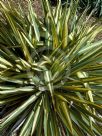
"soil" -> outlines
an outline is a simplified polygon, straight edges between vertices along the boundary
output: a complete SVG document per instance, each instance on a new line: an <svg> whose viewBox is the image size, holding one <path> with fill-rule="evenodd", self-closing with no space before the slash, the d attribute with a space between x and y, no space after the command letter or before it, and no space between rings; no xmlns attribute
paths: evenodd
<svg viewBox="0 0 102 136"><path fill-rule="evenodd" d="M43 15L42 9L41 0L32 0L33 7L35 12L36 12L39 17L42 17ZM18 6L20 3L22 7L24 7L25 12L27 12L28 8L27 9L28 1L30 0L11 0L14 5L14 6ZM3 1L6 5L7 1L11 1L9 0L0 0Z"/></svg>

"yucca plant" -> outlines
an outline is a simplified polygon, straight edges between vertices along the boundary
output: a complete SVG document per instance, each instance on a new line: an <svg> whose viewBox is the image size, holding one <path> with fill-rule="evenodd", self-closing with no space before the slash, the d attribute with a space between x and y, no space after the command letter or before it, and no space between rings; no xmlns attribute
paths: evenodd
<svg viewBox="0 0 102 136"><path fill-rule="evenodd" d="M27 15L20 6L17 10L10 2L6 5L2 2L0 2L0 13L2 13L0 19L0 93L1 117L0 132L2 136L10 136L16 132L17 136L102 136L102 129L101 125L102 121L101 115L102 107L102 62L101 64L102 56L102 40L95 42L94 43L94 39L98 33L102 31L102 26L98 26L94 24L91 26L88 25L88 17L83 23L83 19L85 15L85 11L79 18L77 15L77 9L78 1L74 2L72 0L69 7L66 4L66 7L62 8L60 0L59 1L56 8L52 8L47 0L42 0L42 4L44 13L44 17L42 21L39 19L33 10L31 2L29 0L28 11Z"/></svg>

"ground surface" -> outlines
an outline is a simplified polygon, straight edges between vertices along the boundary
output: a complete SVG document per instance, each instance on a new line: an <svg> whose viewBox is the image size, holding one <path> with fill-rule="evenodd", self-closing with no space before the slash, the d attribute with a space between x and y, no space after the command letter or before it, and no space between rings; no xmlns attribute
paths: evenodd
<svg viewBox="0 0 102 136"><path fill-rule="evenodd" d="M33 6L36 13L41 17L43 13L42 10L41 0L32 0ZM25 11L27 11L27 7L28 3L29 0L12 0L14 5L17 6L20 4L24 7ZM4 3L8 3L6 2L11 0L9 0L0 0L3 1Z"/></svg>

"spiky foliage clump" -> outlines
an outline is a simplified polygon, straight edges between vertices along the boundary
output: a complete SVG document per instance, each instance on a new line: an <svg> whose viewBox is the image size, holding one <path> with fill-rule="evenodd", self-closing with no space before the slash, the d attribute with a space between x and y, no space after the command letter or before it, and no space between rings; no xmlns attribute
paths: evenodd
<svg viewBox="0 0 102 136"><path fill-rule="evenodd" d="M44 13L44 20L40 21L32 8L31 2L29 2L28 11L27 15L19 5L19 9L15 8L10 2L6 5L2 2L0 2L0 10L1 14L0 23L0 104L2 108L1 114L1 118L0 131L2 136L11 136L13 132L19 133L16 136L34 136L32 135L41 136L87 136L87 134L91 136L102 136L102 128L100 127L102 120L100 113L102 109L102 65L101 61L102 57L102 40L95 42L94 41L95 36L102 30L102 26L98 26L94 24L93 26L87 26L88 18L83 23L84 12L79 18L77 15L77 7L78 3L71 0L70 7L66 6L63 10L60 1L55 9L51 8L48 0L42 0L42 2Z"/></svg>

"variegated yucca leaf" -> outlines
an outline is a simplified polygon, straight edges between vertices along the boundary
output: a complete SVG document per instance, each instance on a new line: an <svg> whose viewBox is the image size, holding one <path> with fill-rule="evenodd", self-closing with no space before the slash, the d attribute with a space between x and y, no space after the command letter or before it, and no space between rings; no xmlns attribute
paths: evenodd
<svg viewBox="0 0 102 136"><path fill-rule="evenodd" d="M19 136L90 136L102 136L102 119L101 115L102 111L102 45L102 40L98 41L94 40L98 33L102 32L102 26L97 26L97 24L94 24L91 26L88 25L89 18L85 20L85 12L78 16L77 15L78 0L76 2L72 0L69 7L66 5L63 9L61 5L61 0L59 0L56 8L51 7L48 0L42 0L42 3L44 14L43 20L40 20L36 14L33 10L32 4L29 0L28 10L27 14L19 4L19 8L15 8L9 1L7 5L0 1L0 73L0 103L1 109L0 116L1 114L0 123L0 136L10 136L15 133Z"/></svg>

